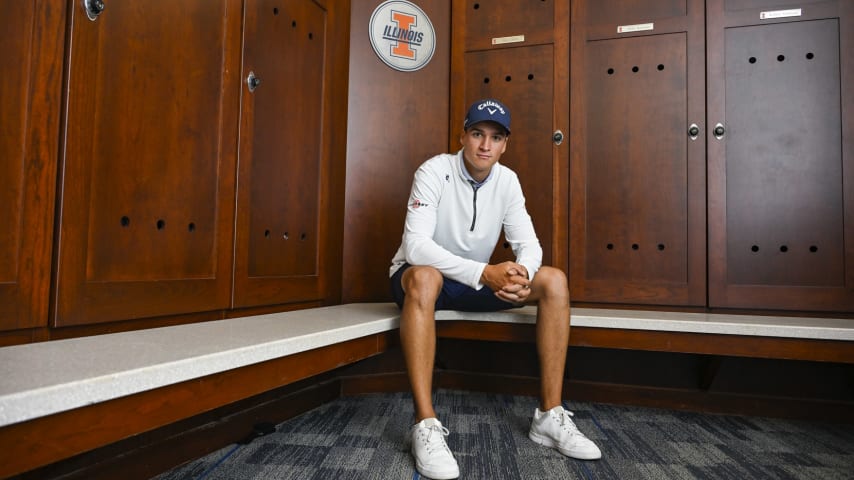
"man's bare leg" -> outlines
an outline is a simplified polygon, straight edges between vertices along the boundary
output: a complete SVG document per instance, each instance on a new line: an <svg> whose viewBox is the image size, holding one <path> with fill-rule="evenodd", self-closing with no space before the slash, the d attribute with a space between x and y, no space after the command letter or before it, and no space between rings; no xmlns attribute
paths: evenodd
<svg viewBox="0 0 854 480"><path fill-rule="evenodd" d="M432 382L436 344L435 315L435 304L443 283L443 276L433 267L413 266L404 272L401 282L406 295L401 314L400 337L413 397L416 423L426 418L437 417L432 402Z"/></svg>
<svg viewBox="0 0 854 480"><path fill-rule="evenodd" d="M563 383L570 328L570 312L568 283L565 275L561 270L550 267L542 267L536 274L531 283L531 293L528 298L528 303L535 303L538 307L537 315L536 338L541 377L541 410L546 411L561 404Z"/></svg>
<svg viewBox="0 0 854 480"><path fill-rule="evenodd" d="M547 447L556 449L566 456L584 460L593 460L601 458L601 452L595 443L578 430L571 418L573 414L562 407L562 388L570 328L569 315L570 314L568 284L565 273L558 269L543 266L536 274L531 283L531 292L526 303L534 302L538 305L537 322L537 345L541 371L541 406L535 411L528 437L535 442Z"/></svg>

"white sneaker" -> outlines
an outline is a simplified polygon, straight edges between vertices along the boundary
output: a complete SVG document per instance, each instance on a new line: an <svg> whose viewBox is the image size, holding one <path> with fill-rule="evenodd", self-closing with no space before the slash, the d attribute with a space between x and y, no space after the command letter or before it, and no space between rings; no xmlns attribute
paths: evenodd
<svg viewBox="0 0 854 480"><path fill-rule="evenodd" d="M571 418L574 414L561 406L557 406L545 413L536 408L529 433L529 438L537 443L551 448L555 448L563 454L570 457L583 460L593 460L601 458L601 452L595 444L579 431Z"/></svg>
<svg viewBox="0 0 854 480"><path fill-rule="evenodd" d="M449 431L435 418L427 418L412 427L412 453L415 458L416 468L421 475L437 480L454 479L459 477L459 467L445 441L444 437L449 435Z"/></svg>

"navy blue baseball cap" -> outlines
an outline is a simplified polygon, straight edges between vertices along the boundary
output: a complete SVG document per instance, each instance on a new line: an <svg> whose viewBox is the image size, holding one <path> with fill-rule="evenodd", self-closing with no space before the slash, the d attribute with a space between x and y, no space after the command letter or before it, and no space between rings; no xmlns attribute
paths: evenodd
<svg viewBox="0 0 854 480"><path fill-rule="evenodd" d="M466 131L474 124L486 121L495 122L504 128L509 135L510 131L510 121L511 119L509 110L504 104L497 100L493 99L482 99L471 105L466 116L463 127Z"/></svg>

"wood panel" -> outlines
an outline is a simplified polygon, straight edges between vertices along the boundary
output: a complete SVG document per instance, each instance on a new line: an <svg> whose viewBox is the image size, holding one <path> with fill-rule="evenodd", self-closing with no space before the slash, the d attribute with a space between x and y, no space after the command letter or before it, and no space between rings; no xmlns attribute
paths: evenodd
<svg viewBox="0 0 854 480"><path fill-rule="evenodd" d="M766 337L740 335L712 334L584 327L572 327L569 346L702 354L846 363L854 363L854 350L850 342L844 341ZM476 321L444 321L436 323L438 337L465 339L516 342L535 342L535 325L491 323L487 325Z"/></svg>
<svg viewBox="0 0 854 480"><path fill-rule="evenodd" d="M788 2L716 2L708 3L709 124L720 124L725 133L719 138L709 135L709 170L710 306L719 307L763 308L847 312L854 310L854 166L851 136L854 122L854 96L848 87L854 79L854 6L849 2L827 2L802 8L800 15L762 21L762 12L789 8Z"/></svg>
<svg viewBox="0 0 854 480"><path fill-rule="evenodd" d="M414 173L418 166L429 158L446 150L448 143L450 43L450 4L443 0L418 1L418 5L428 16L434 28L437 41L435 51L430 62L420 70L409 72L396 71L385 65L373 51L368 36L369 19L381 0L352 0L350 48L350 90L348 112L346 186L346 202L344 214L343 302L386 301L391 299L388 277L391 259L400 244L409 193Z"/></svg>
<svg viewBox="0 0 854 480"><path fill-rule="evenodd" d="M571 75L572 117L570 176L570 279L572 296L575 301L692 306L705 304L705 149L702 135L692 140L688 133L691 123L704 130L703 2L691 1L683 12L675 2L606 2L615 14L605 21L602 3L578 1L573 3L572 71ZM627 25L647 25L638 31L619 32Z"/></svg>
<svg viewBox="0 0 854 480"><path fill-rule="evenodd" d="M587 402L717 414L797 419L801 420L851 424L854 420L851 401L831 401L725 392L709 392L686 388L672 388L644 385L632 385L570 379L565 379L561 397L574 402ZM438 374L433 384L438 388L475 391L502 394L535 396L539 394L539 379L535 376L501 375L455 371L443 371Z"/></svg>
<svg viewBox="0 0 854 480"><path fill-rule="evenodd" d="M557 0L543 0L525 3L513 0L494 0L486 2L478 0L456 0L455 5L455 13L454 18L460 21L455 28L462 32L463 44L454 46L468 51L489 49L494 45L501 45L508 41L512 44L520 44L529 45L534 44L553 43L555 38L555 29L564 19L556 15L556 9L562 8ZM568 25L559 25L563 31ZM514 38L521 36L525 39Z"/></svg>
<svg viewBox="0 0 854 480"><path fill-rule="evenodd" d="M20 475L16 480L116 480L149 480L160 474L231 444L245 442L254 432L256 425L267 423L275 425L340 398L342 386L338 379L328 380L330 373L317 376L260 394L210 411L94 450Z"/></svg>
<svg viewBox="0 0 854 480"><path fill-rule="evenodd" d="M51 253L56 169L59 134L59 112L62 83L62 65L66 11L63 2L26 2L14 8L16 13L0 16L0 51L4 52L0 58L0 133L0 248L0 330L47 326L48 317Z"/></svg>
<svg viewBox="0 0 854 480"><path fill-rule="evenodd" d="M81 2L72 2L66 125L67 135L63 156L55 326L59 326L219 309L229 305L234 207L234 171L237 146L241 4L240 0L194 1L146 3L112 2L96 20L88 19Z"/></svg>
<svg viewBox="0 0 854 480"><path fill-rule="evenodd" d="M240 307L326 299L330 298L330 285L340 284L340 236L343 206L343 173L342 140L347 128L343 92L347 91L346 61L349 12L341 2L252 0L246 3L243 79L253 73L261 82L253 92L243 84L236 237L234 293L233 306Z"/></svg>
<svg viewBox="0 0 854 480"><path fill-rule="evenodd" d="M534 226L543 248L543 265L551 265L553 260L553 221L555 192L552 188L554 169L548 161L554 151L550 135L554 122L552 115L554 103L554 49L552 45L539 45L520 48L467 52L465 56L466 72L466 103L470 104L482 98L498 98L510 109L512 121L507 149L500 161L518 174L526 202L526 207L533 220ZM503 235L490 262L497 263L506 260L516 260Z"/></svg>
<svg viewBox="0 0 854 480"><path fill-rule="evenodd" d="M658 21L669 18L686 16L688 12L688 3L684 0L662 0L648 1L614 0L600 0L587 3L583 16L577 19L589 25L604 24L629 24L644 23L650 21Z"/></svg>
<svg viewBox="0 0 854 480"><path fill-rule="evenodd" d="M515 171L519 177L526 200L526 207L533 220L543 251L543 264L567 270L568 197L567 193L569 144L565 141L560 145L553 143L553 133L559 130L567 136L569 123L568 85L569 61L569 9L564 2L545 1L534 4L515 2L477 2L460 0L453 2L454 16L450 141L452 150L459 148L462 119L469 105L480 98L494 97L506 104L511 111L512 129L507 150L500 161ZM516 259L502 235L490 262Z"/></svg>

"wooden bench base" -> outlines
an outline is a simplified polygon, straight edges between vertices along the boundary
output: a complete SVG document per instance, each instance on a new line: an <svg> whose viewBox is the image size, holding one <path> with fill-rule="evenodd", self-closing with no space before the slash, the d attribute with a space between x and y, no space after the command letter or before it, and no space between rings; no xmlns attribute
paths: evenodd
<svg viewBox="0 0 854 480"><path fill-rule="evenodd" d="M846 363L854 363L854 343L847 341L762 337L742 335L710 334L637 330L617 330L609 328L581 327L572 327L569 346L703 354L714 355ZM441 337L467 339L518 342L535 342L535 331L533 325L494 323L487 324L475 321L444 321L437 324L437 335Z"/></svg>

